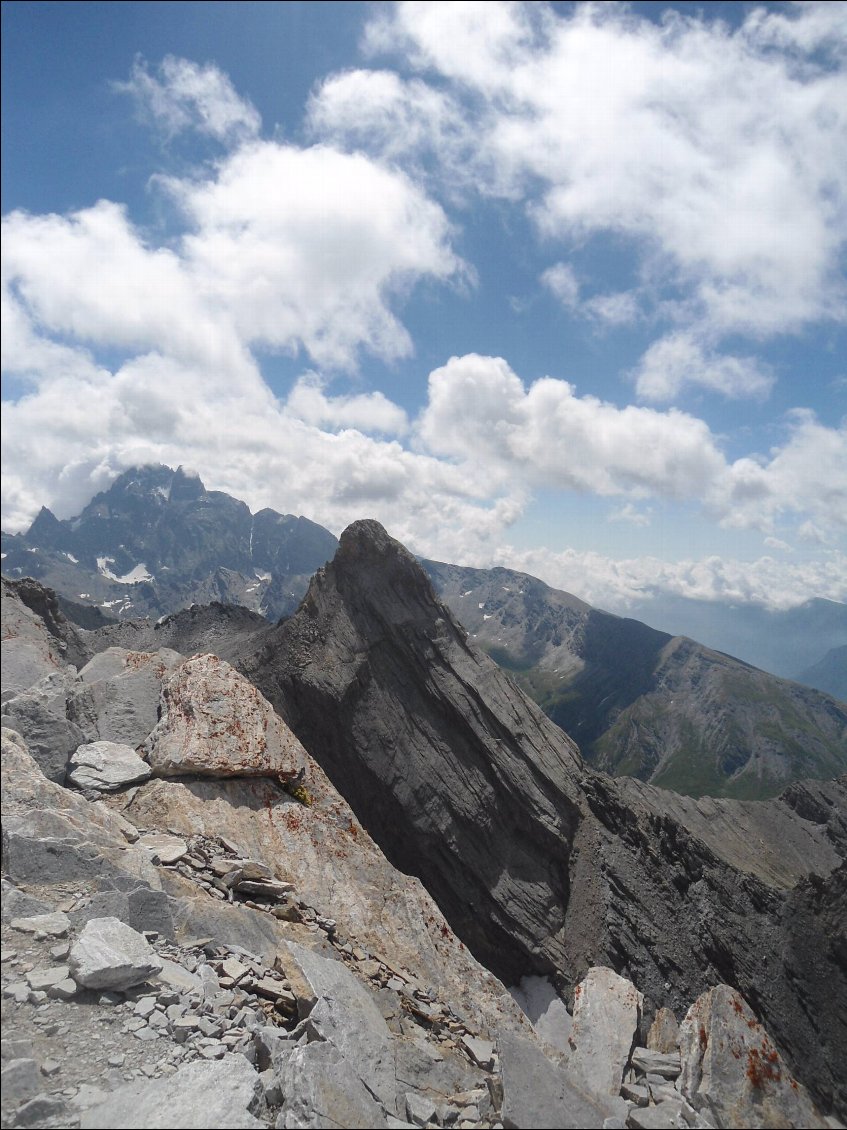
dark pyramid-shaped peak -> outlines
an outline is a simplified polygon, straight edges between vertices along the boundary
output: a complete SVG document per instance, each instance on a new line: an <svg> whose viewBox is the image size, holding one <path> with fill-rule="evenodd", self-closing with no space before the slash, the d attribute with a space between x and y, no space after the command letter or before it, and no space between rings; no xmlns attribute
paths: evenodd
<svg viewBox="0 0 847 1130"><path fill-rule="evenodd" d="M28 541L43 548L58 548L67 540L67 532L66 528L47 507L43 506L31 525L25 536Z"/></svg>
<svg viewBox="0 0 847 1130"><path fill-rule="evenodd" d="M284 715L397 867L422 878L470 947L499 971L518 977L530 967L546 972L563 963L562 937L569 857L577 821L577 792L583 768L575 746L486 656L469 645L465 631L435 596L426 574L411 553L374 521L358 521L344 531L335 558L315 576L298 612L271 632L264 646L241 664L245 672Z"/></svg>

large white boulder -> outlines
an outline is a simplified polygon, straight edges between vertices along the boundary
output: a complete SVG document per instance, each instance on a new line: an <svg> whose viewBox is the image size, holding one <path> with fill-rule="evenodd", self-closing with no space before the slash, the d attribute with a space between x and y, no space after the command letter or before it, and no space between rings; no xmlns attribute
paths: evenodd
<svg viewBox="0 0 847 1130"><path fill-rule="evenodd" d="M306 753L299 741L258 690L226 662L211 654L192 657L176 669L163 683L159 721L144 745L154 776L166 777L196 775L215 777L263 776L286 780L296 778L306 766Z"/></svg>

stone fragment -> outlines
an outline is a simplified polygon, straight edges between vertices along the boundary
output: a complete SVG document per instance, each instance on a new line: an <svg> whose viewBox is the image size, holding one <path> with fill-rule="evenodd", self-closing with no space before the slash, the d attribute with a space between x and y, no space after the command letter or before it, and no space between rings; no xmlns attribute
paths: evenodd
<svg viewBox="0 0 847 1130"><path fill-rule="evenodd" d="M111 792L132 784L147 780L151 775L150 766L137 755L131 746L109 741L98 741L79 746L69 759L67 779L77 787L83 789L90 788L105 792Z"/></svg>
<svg viewBox="0 0 847 1130"><path fill-rule="evenodd" d="M342 1127L346 1130L382 1130L387 1127L385 1113L341 1051L333 1043L317 1041L295 1049L281 1067L281 1091L285 1097L275 1126L282 1128Z"/></svg>
<svg viewBox="0 0 847 1130"><path fill-rule="evenodd" d="M27 982L33 990L45 991L69 977L69 966L53 966L48 968L36 968L26 974Z"/></svg>
<svg viewBox="0 0 847 1130"><path fill-rule="evenodd" d="M428 1097L411 1092L405 1095L405 1109L408 1122L417 1127L424 1127L435 1118L437 1111L436 1105Z"/></svg>
<svg viewBox="0 0 847 1130"><path fill-rule="evenodd" d="M232 1053L217 1061L195 1061L181 1067L171 1076L151 1081L138 1081L119 1088L104 1102L84 1113L80 1122L81 1130L131 1130L138 1127L155 1130L258 1130L266 1125L253 1115L260 1101L261 1087L258 1074L243 1056Z"/></svg>
<svg viewBox="0 0 847 1130"><path fill-rule="evenodd" d="M150 853L152 858L156 859L163 864L172 864L183 858L188 852L188 847L184 840L178 837L160 833L148 833L139 837L137 843L139 847Z"/></svg>
<svg viewBox="0 0 847 1130"><path fill-rule="evenodd" d="M56 1097L40 1094L32 1099L17 1110L15 1117L15 1126L21 1128L35 1128L47 1124L59 1124L59 1120L64 1119L67 1113L67 1109L64 1101Z"/></svg>
<svg viewBox="0 0 847 1130"><path fill-rule="evenodd" d="M5 1063L0 1074L0 1082L2 1086L2 1097L4 1105L8 1104L18 1106L32 1099L42 1091L43 1085L37 1062L31 1058L12 1059Z"/></svg>
<svg viewBox="0 0 847 1130"><path fill-rule="evenodd" d="M186 661L165 680L162 687L160 719L144 744L151 767L156 776L181 776L189 774L214 777L259 776L294 778L306 767L306 754L300 742L259 692L229 664L213 655L200 655Z"/></svg>
<svg viewBox="0 0 847 1130"><path fill-rule="evenodd" d="M70 694L67 706L67 715L98 739L127 744L135 749L143 742L157 722L162 679L181 662L183 657L169 649L160 649L156 654L111 647L99 653L80 671L80 682Z"/></svg>
<svg viewBox="0 0 847 1130"><path fill-rule="evenodd" d="M48 998L62 1000L70 1000L75 996L78 990L78 986L74 980L68 977L52 985L47 991Z"/></svg>
<svg viewBox="0 0 847 1130"><path fill-rule="evenodd" d="M690 1008L680 1027L681 1074L677 1085L685 1098L715 1126L732 1126L741 1130L764 1126L798 1126L821 1129L827 1124L803 1087L794 1080L778 1051L740 993L726 985L719 985L700 996Z"/></svg>
<svg viewBox="0 0 847 1130"><path fill-rule="evenodd" d="M629 981L605 967L598 966L589 970L585 978L575 989L571 1041L573 1050L568 1062L570 1071L584 1080L584 1085L592 1094L618 1096L640 1018L643 996Z"/></svg>
<svg viewBox="0 0 847 1130"><path fill-rule="evenodd" d="M652 1024L647 1034L646 1045L648 1049L663 1053L673 1053L678 1051L679 1045L679 1025L673 1012L669 1009L664 1007L658 1009Z"/></svg>
<svg viewBox="0 0 847 1130"><path fill-rule="evenodd" d="M632 1052L631 1061L633 1067L642 1074L654 1074L660 1076L664 1079L674 1079L678 1077L681 1069L679 1052L664 1053L637 1046Z"/></svg>
<svg viewBox="0 0 847 1130"><path fill-rule="evenodd" d="M694 1126L698 1125L698 1117L695 1111L677 1095L675 1098L666 1099L655 1105L631 1110L628 1116L626 1125L634 1130L678 1130L679 1127Z"/></svg>
<svg viewBox="0 0 847 1130"><path fill-rule="evenodd" d="M651 1093L647 1086L626 1082L622 1084L621 1095L626 1101L634 1103L637 1107L645 1107L649 1105Z"/></svg>
<svg viewBox="0 0 847 1130"><path fill-rule="evenodd" d="M493 1066L494 1046L490 1041L467 1035L461 1038L461 1045L475 1064L484 1069L489 1069Z"/></svg>
<svg viewBox="0 0 847 1130"><path fill-rule="evenodd" d="M249 972L249 968L235 958L231 957L224 960L221 964L221 971L223 975L231 979L232 983L236 983Z"/></svg>
<svg viewBox="0 0 847 1130"><path fill-rule="evenodd" d="M147 981L162 969L162 963L143 936L116 918L91 919L71 949L69 961L70 970L75 981L87 988L95 989L122 990Z"/></svg>
<svg viewBox="0 0 847 1130"><path fill-rule="evenodd" d="M167 958L160 958L160 966L156 978L159 983L169 986L181 993L200 992L202 987L200 978L196 974L191 972L179 963Z"/></svg>
<svg viewBox="0 0 847 1130"><path fill-rule="evenodd" d="M70 927L70 921L67 915L59 911L50 913L12 919L10 923L11 927L22 932L32 933L39 937L65 937Z"/></svg>
<svg viewBox="0 0 847 1130"><path fill-rule="evenodd" d="M536 1042L510 1033L501 1033L498 1039L498 1050L502 1075L503 1094L500 1119L507 1130L529 1127L558 1127L562 1130L600 1130L607 1118L616 1114L625 1115L626 1107L622 1099L609 1096L589 1095L580 1089L572 1075L546 1057Z"/></svg>

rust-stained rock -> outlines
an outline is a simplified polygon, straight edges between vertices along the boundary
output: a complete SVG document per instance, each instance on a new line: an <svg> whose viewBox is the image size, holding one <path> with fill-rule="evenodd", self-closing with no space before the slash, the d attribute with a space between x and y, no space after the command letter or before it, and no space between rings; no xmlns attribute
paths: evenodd
<svg viewBox="0 0 847 1130"><path fill-rule="evenodd" d="M800 1126L812 1128L826 1125L804 1088L794 1080L771 1039L740 993L726 985L719 985L700 996L690 1008L680 1027L682 1072L677 1085L685 1098L715 1126L730 1126L739 1128Z"/></svg>
<svg viewBox="0 0 847 1130"><path fill-rule="evenodd" d="M305 768L306 755L299 741L258 691L226 662L211 654L194 656L175 670L162 685L160 719L145 743L144 749L154 775L164 777L196 775L215 777L271 777L285 781L296 778Z"/></svg>

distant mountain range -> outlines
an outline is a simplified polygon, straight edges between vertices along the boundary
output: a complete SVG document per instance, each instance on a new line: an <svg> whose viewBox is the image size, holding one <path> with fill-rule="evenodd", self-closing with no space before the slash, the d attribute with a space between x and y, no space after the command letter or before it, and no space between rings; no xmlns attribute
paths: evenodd
<svg viewBox="0 0 847 1130"><path fill-rule="evenodd" d="M680 792L745 798L775 795L793 778L831 778L847 768L847 709L828 695L781 679L700 644L594 608L527 575L504 569L473 569L427 561L423 564L436 590L472 636L578 744L588 762L615 775L631 775ZM265 509L253 514L245 504L222 492L207 491L199 478L181 469L151 466L128 470L70 521L60 521L45 507L25 535L3 535L3 571L13 578L31 575L64 597L66 614L85 627L96 627L106 619L160 618L192 604L239 604L273 621L294 613L314 572L336 553L338 539L313 521ZM828 681L842 657L837 654L824 669L815 667L810 676Z"/></svg>
<svg viewBox="0 0 847 1130"><path fill-rule="evenodd" d="M660 594L630 607L629 614L671 634L686 635L718 650L727 652L771 673L800 681L843 698L847 697L847 671L843 676L837 693L830 682L817 682L816 666L830 650L847 648L847 604L816 598L786 610L769 609L755 604L737 604L693 599L669 594Z"/></svg>

